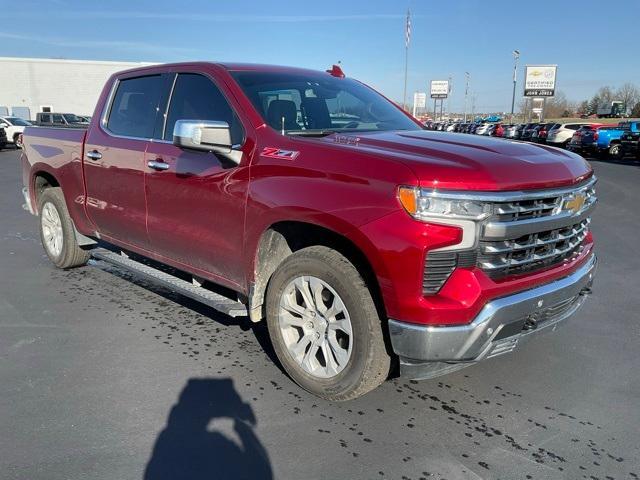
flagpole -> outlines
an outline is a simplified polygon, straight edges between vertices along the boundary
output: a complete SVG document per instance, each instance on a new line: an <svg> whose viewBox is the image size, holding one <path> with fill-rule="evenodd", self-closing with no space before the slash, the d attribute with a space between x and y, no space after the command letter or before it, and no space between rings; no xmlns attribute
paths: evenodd
<svg viewBox="0 0 640 480"><path fill-rule="evenodd" d="M406 97L407 93L407 88L408 66L408 51L410 40L410 12L408 8L407 12L407 16L405 28L405 65L404 80L403 103L403 109L407 112L407 101Z"/></svg>
<svg viewBox="0 0 640 480"><path fill-rule="evenodd" d="M404 111L405 110L406 112L407 108L406 97L407 86L408 64L408 44L405 49L405 62L404 83L403 104Z"/></svg>

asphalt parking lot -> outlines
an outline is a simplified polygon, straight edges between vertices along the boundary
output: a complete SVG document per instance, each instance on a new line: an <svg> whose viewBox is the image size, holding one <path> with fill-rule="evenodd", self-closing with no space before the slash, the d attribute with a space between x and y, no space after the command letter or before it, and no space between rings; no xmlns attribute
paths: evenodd
<svg viewBox="0 0 640 480"><path fill-rule="evenodd" d="M21 209L21 175L17 151L0 151L0 479L196 479L249 478L307 479L637 479L640 475L640 268L638 249L640 229L640 163L594 161L600 202L592 224L600 260L594 293L582 311L554 334L546 335L525 344L520 350L432 381L414 382L394 378L363 398L347 403L327 403L300 390L274 363L265 326L227 317L100 263L70 271L56 270L46 258L37 233L37 221Z"/></svg>

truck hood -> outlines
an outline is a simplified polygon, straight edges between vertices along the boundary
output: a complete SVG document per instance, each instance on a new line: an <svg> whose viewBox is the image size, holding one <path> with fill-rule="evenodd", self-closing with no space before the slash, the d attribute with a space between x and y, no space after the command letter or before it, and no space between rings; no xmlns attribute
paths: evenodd
<svg viewBox="0 0 640 480"><path fill-rule="evenodd" d="M392 157L411 168L418 178L421 186L451 189L492 191L538 189L571 185L582 181L593 173L588 163L579 155L556 148L522 142L454 133L423 131L396 131L352 134L337 134L322 138L321 141L337 143L347 149L378 156Z"/></svg>

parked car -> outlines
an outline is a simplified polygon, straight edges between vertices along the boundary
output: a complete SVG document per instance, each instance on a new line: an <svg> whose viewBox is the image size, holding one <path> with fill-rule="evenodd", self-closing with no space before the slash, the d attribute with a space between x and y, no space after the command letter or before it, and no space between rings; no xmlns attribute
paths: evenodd
<svg viewBox="0 0 640 480"><path fill-rule="evenodd" d="M547 138L548 129L552 128L556 124L552 122L553 123L546 123L538 124L533 130L531 136L531 141L538 143L546 143L546 136Z"/></svg>
<svg viewBox="0 0 640 480"><path fill-rule="evenodd" d="M274 351L286 372L303 388L328 400L339 401L357 398L383 383L396 361L406 378L430 378L515 349L523 337L552 330L581 306L590 290L596 264L589 222L596 200L592 167L581 157L569 152L487 138L442 142L442 135L423 130L418 121L362 83L346 77L337 66L327 72L261 65L194 63L142 67L113 75L104 87L88 130L26 127L22 157L25 208L40 217L40 232L45 252L56 267L70 268L86 264L91 256L132 271L232 316L248 316L254 323L265 318ZM348 124L338 122L341 96L349 99L353 114Z"/></svg>
<svg viewBox="0 0 640 480"><path fill-rule="evenodd" d="M597 136L596 133L598 129L604 125L599 124L587 124L578 129L574 134L567 147L571 151L581 153L595 153L596 149Z"/></svg>
<svg viewBox="0 0 640 480"><path fill-rule="evenodd" d="M640 151L639 147L640 141L640 120L632 120L634 121L625 122L625 130L620 139L621 143L621 148L620 155L623 156L630 155L640 159Z"/></svg>
<svg viewBox="0 0 640 480"><path fill-rule="evenodd" d="M596 152L601 155L608 155L614 157L616 157L624 155L622 147L622 137L626 132L637 133L639 122L631 121L633 122L621 122L616 126L602 126L598 128L594 138L596 143L595 148Z"/></svg>
<svg viewBox="0 0 640 480"><path fill-rule="evenodd" d="M522 128L522 133L520 139L526 141L530 141L534 130L538 125L537 123L527 123L523 129Z"/></svg>
<svg viewBox="0 0 640 480"><path fill-rule="evenodd" d="M587 123L565 123L563 124L557 124L548 131L546 144L559 147L566 147L570 141L572 136L578 129Z"/></svg>
<svg viewBox="0 0 640 480"><path fill-rule="evenodd" d="M491 125L492 124L482 123L480 125L479 123L474 133L478 135L487 135L487 132Z"/></svg>
<svg viewBox="0 0 640 480"><path fill-rule="evenodd" d="M31 123L18 117L8 116L0 116L0 128L4 129L7 139L7 143L13 143L17 148L21 148L20 139L20 135L24 130L26 126L32 125Z"/></svg>
<svg viewBox="0 0 640 480"><path fill-rule="evenodd" d="M491 136L498 137L502 137L504 136L504 132L505 130L502 124L498 123L494 125L494 126L490 133Z"/></svg>
<svg viewBox="0 0 640 480"><path fill-rule="evenodd" d="M6 133L4 128L2 127L0 127L0 150L4 149L5 148L8 141Z"/></svg>
<svg viewBox="0 0 640 480"><path fill-rule="evenodd" d="M38 126L51 126L67 128L87 128L90 123L75 114L69 113L38 112L36 115L36 120L35 124Z"/></svg>
<svg viewBox="0 0 640 480"><path fill-rule="evenodd" d="M518 126L517 124L510 124L504 126L504 133L503 137L513 139L517 130Z"/></svg>

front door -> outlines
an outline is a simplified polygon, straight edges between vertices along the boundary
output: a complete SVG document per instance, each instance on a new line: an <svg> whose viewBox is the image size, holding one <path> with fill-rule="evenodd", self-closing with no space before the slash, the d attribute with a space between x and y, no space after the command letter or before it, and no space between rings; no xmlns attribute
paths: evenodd
<svg viewBox="0 0 640 480"><path fill-rule="evenodd" d="M175 120L208 120L225 121L231 126L233 144L242 144L243 132L242 125L218 87L207 76L190 73L179 73L175 81L164 129L157 141L152 141L148 146L145 157L145 164L151 161L163 164L163 170L147 167L146 172L147 214L147 227L151 245L154 252L181 264L207 273L229 286L243 286L244 280L241 258L248 176L248 168L244 159L238 167L209 152L194 151L177 147L171 143Z"/></svg>
<svg viewBox="0 0 640 480"><path fill-rule="evenodd" d="M91 128L86 141L84 161L87 197L86 202L88 215L96 226L99 233L109 241L149 249L149 241L146 226L146 204L144 188L144 177L146 170L144 160L144 154L149 140L153 135L159 103L165 78L161 74L140 77L121 79L118 84L105 124Z"/></svg>

